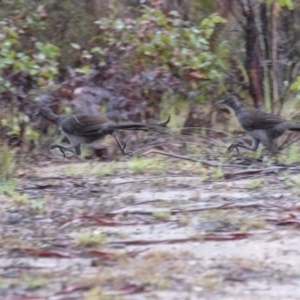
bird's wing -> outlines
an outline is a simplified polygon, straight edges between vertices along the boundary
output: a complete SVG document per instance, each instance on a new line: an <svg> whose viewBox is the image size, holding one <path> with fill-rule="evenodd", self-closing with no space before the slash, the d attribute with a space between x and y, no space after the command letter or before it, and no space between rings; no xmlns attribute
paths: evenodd
<svg viewBox="0 0 300 300"><path fill-rule="evenodd" d="M243 128L247 131L258 130L266 130L274 128L277 125L288 122L284 119L279 116L267 113L257 110L243 109L245 110L240 111L240 112L237 116L238 119Z"/></svg>
<svg viewBox="0 0 300 300"><path fill-rule="evenodd" d="M82 136L99 134L111 125L111 124L106 118L98 116L78 115L73 115L64 120L61 125L61 129L65 132L74 135L80 135Z"/></svg>

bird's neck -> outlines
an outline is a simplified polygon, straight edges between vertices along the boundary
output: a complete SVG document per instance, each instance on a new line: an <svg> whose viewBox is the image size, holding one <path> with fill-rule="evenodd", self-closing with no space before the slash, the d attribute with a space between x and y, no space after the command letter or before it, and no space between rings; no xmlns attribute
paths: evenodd
<svg viewBox="0 0 300 300"><path fill-rule="evenodd" d="M236 115L241 111L241 107L238 105L231 105L231 107L233 111L235 114Z"/></svg>
<svg viewBox="0 0 300 300"><path fill-rule="evenodd" d="M50 121L55 123L59 123L60 118L61 117L52 112L50 112L45 116L43 117Z"/></svg>

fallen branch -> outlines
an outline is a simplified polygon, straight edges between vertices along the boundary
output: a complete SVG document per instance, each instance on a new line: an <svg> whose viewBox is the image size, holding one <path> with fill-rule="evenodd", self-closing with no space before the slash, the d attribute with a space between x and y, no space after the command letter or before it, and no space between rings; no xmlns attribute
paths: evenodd
<svg viewBox="0 0 300 300"><path fill-rule="evenodd" d="M293 214L289 214L289 216L284 218L278 218L280 219L269 218L265 220L267 221L276 222L276 225L291 225L289 224L296 225L300 226L300 218L297 216Z"/></svg>
<svg viewBox="0 0 300 300"><path fill-rule="evenodd" d="M103 226L127 226L140 225L144 225L148 223L132 222L122 222L108 218L100 217L100 216L84 214L66 221L61 224L60 229L64 229L70 225L72 224L76 224L82 221L86 220L95 222L100 225Z"/></svg>
<svg viewBox="0 0 300 300"><path fill-rule="evenodd" d="M248 237L252 234L251 233L239 232L225 232L221 233L209 233L192 237L186 238L169 239L151 240L125 240L115 241L108 243L111 245L119 244L128 245L143 245L164 244L184 243L189 242L210 241L224 241L249 238Z"/></svg>
<svg viewBox="0 0 300 300"><path fill-rule="evenodd" d="M280 210L289 211L300 211L300 204L296 204L291 206L282 206L270 203L269 205L268 203L268 206L280 209Z"/></svg>
<svg viewBox="0 0 300 300"><path fill-rule="evenodd" d="M289 133L286 138L284 142L279 146L279 151L281 151L286 148L293 144L294 143L298 142L300 139L300 137L297 138L297 139L290 141L290 137L296 133Z"/></svg>
<svg viewBox="0 0 300 300"><path fill-rule="evenodd" d="M245 175L250 175L263 173L264 174L277 173L278 171L287 170L298 170L299 172L299 168L291 167L293 168L276 166L272 166L270 167L269 167L261 169L251 169L239 171L231 173L227 172L224 173L223 176L226 179L230 179L236 176Z"/></svg>
<svg viewBox="0 0 300 300"><path fill-rule="evenodd" d="M242 203L238 204L232 203L228 203L224 204L205 207L201 207L188 209L181 209L165 210L171 215L190 213L204 211L208 210L221 209L228 209L247 208L251 207L252 208L277 209L273 205L267 204L262 204L259 202L254 202L252 203ZM156 210L149 211L143 210L134 210L124 209L120 209L115 211L107 213L106 215L111 216L115 216L121 214L143 215L154 215L156 211Z"/></svg>
<svg viewBox="0 0 300 300"><path fill-rule="evenodd" d="M233 165L223 164L211 162L204 160L199 160L195 159L185 156L179 155L172 153L156 150L149 150L151 151L144 152L143 155L147 155L152 153L157 154L163 155L176 158L190 161L195 162L201 163L204 165L216 167L233 167Z"/></svg>

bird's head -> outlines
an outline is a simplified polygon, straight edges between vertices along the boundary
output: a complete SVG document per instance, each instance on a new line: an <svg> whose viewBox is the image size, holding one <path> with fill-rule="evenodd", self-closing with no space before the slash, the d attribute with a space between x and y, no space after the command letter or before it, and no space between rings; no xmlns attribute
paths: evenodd
<svg viewBox="0 0 300 300"><path fill-rule="evenodd" d="M46 118L50 116L52 114L53 114L52 110L48 107L44 107L40 109L37 113L33 114L33 116L37 117L41 116L40 117Z"/></svg>
<svg viewBox="0 0 300 300"><path fill-rule="evenodd" d="M228 107L234 110L235 112L241 108L241 104L237 97L233 95L229 95L231 96L227 96L226 98L219 102L218 103L219 106L224 107L222 106Z"/></svg>

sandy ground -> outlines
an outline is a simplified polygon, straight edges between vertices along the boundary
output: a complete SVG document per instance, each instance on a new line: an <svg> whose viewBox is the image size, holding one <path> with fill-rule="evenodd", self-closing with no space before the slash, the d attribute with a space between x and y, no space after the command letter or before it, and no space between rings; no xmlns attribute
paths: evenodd
<svg viewBox="0 0 300 300"><path fill-rule="evenodd" d="M298 168L238 175L232 175L243 168L218 169L166 158L156 161L151 159L132 164L129 160L117 163L76 163L54 162L53 166L49 162L25 167L19 175L17 192L0 194L2 219L1 226L0 289L1 299L131 299L229 299L300 299L300 242L299 233L300 215L299 211L300 179Z"/></svg>

